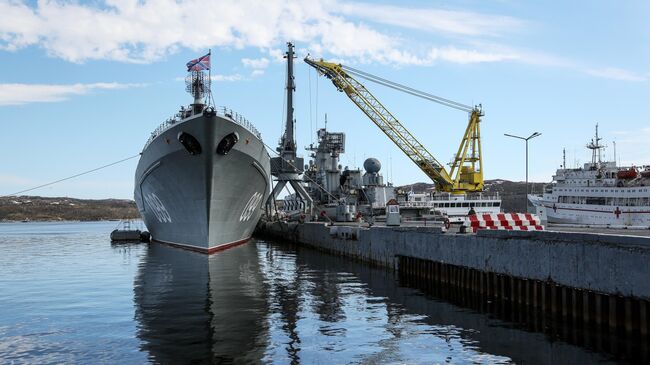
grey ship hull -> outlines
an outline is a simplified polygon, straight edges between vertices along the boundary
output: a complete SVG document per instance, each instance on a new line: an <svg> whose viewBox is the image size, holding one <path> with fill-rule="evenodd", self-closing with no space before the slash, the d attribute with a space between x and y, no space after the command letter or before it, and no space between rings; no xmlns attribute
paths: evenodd
<svg viewBox="0 0 650 365"><path fill-rule="evenodd" d="M269 193L270 164L268 155L261 140L247 129L227 117L205 113L192 116L174 124L154 138L143 150L136 170L134 195L136 204L153 240L206 253L212 253L249 240L258 221ZM238 134L239 140L227 155L216 154L217 145L224 137L233 132ZM200 144L202 151L192 156L179 140L179 136L183 132L192 135Z"/></svg>

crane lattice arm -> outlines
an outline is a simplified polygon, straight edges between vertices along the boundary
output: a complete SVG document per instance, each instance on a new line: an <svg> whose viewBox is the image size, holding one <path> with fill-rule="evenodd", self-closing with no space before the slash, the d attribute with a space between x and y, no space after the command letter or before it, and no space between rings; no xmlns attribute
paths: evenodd
<svg viewBox="0 0 650 365"><path fill-rule="evenodd" d="M482 165L480 139L480 118L483 114L479 107L472 108L452 101L434 96L339 64L305 58L305 62L309 64L331 80L338 90L343 92L430 178L435 182L438 190L453 193L460 193L482 191L483 185ZM444 167L360 82L350 75L350 73L387 86L452 107L466 111L470 113L469 122L455 158L451 163L451 173L448 173Z"/></svg>

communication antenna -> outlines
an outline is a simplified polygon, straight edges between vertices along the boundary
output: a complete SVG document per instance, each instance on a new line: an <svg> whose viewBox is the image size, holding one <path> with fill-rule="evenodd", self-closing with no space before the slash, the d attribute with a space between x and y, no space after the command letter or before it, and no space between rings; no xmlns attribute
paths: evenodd
<svg viewBox="0 0 650 365"><path fill-rule="evenodd" d="M210 80L204 72L200 71L192 71L188 73L185 79L186 87L186 91L194 97L194 103L201 103L203 100L206 93L210 88Z"/></svg>
<svg viewBox="0 0 650 365"><path fill-rule="evenodd" d="M206 105L212 105L211 82L211 70L210 63L211 49L207 54L201 57L188 63L188 73L185 79L186 87L186 91L193 96L194 100L192 104L193 112L196 114L202 112Z"/></svg>
<svg viewBox="0 0 650 365"><path fill-rule="evenodd" d="M601 155L601 150L606 147L599 142L603 139L598 135L598 124L596 124L595 131L595 137L591 141L586 147L592 151L592 166L600 166L602 162Z"/></svg>

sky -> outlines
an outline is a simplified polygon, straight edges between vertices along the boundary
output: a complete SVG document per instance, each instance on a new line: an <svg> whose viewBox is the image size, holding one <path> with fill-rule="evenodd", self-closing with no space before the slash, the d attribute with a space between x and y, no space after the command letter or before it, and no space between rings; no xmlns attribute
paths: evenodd
<svg viewBox="0 0 650 365"><path fill-rule="evenodd" d="M569 168L590 161L590 152L584 147L593 136L596 122L606 145L605 157L612 160L615 143L617 160L626 165L650 165L650 116L644 111L650 99L650 1L536 1L494 0L424 1L345 1L341 0L189 1L180 0L38 1L0 0L0 178L0 197L83 172L138 154L152 131L192 98L184 91L185 63L212 50L213 95L217 106L229 106L255 124L267 145L276 146L283 127L286 41L295 42L297 52L295 107L297 141L301 149L313 142L327 115L327 130L346 132L346 151L340 163L351 168L360 167L368 156L380 159L385 178L397 185L429 180L345 95L301 60L307 55L334 61L467 105L481 104L485 113L481 126L485 179L525 180L525 147L523 141L505 137L504 133L526 136L538 131L543 134L529 142L529 180L547 183L561 163L564 148ZM456 151L467 122L468 114L365 82L367 88L442 162L448 162ZM137 157L105 169L28 193L33 195L87 198L132 198Z"/></svg>

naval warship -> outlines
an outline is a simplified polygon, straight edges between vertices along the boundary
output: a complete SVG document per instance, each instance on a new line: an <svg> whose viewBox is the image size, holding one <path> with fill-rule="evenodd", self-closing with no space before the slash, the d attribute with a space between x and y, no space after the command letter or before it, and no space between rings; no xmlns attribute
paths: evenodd
<svg viewBox="0 0 650 365"><path fill-rule="evenodd" d="M248 241L262 213L262 207L269 195L270 159L260 135L253 125L240 115L225 107L215 107L210 90L210 53L187 63L186 89L193 97L193 103L187 107L181 107L179 112L155 129L145 144L135 174L134 196L139 212L151 235L152 240L209 254Z"/></svg>

